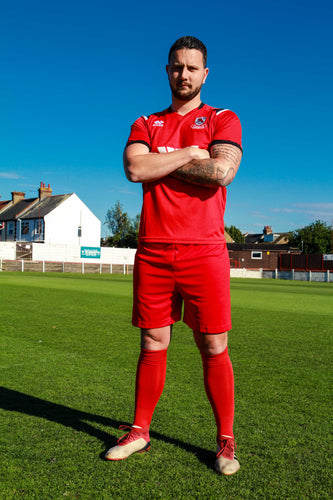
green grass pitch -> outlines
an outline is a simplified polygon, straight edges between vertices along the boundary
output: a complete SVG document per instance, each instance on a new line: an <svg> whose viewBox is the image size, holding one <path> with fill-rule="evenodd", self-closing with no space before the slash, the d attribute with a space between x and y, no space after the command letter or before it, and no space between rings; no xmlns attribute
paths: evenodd
<svg viewBox="0 0 333 500"><path fill-rule="evenodd" d="M151 430L152 447L149 452L135 455L122 462L107 462L102 459L104 453L122 433L118 428L120 424L131 423L133 417L134 383L139 346L139 333L130 323L132 278L127 276L14 273L0 273L1 394L0 411L1 431L0 498L73 499L324 499L332 498L332 368L333 284L267 280L231 279L233 328L229 338L229 350L235 372L235 432L241 469L234 477L220 477L214 472L215 428L213 416L204 392L200 357L188 328L180 322L175 327L169 352L166 386L154 415Z"/></svg>

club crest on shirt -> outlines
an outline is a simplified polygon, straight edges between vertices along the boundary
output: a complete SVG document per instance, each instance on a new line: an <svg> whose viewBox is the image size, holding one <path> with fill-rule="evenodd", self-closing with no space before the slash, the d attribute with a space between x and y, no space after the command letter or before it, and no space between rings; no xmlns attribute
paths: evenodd
<svg viewBox="0 0 333 500"><path fill-rule="evenodd" d="M198 129L205 128L206 126L205 122L206 122L207 117L198 117L195 119L195 123L191 125L191 128Z"/></svg>
<svg viewBox="0 0 333 500"><path fill-rule="evenodd" d="M163 127L164 125L164 121L162 120L155 120L153 124L154 128L155 126L159 127Z"/></svg>

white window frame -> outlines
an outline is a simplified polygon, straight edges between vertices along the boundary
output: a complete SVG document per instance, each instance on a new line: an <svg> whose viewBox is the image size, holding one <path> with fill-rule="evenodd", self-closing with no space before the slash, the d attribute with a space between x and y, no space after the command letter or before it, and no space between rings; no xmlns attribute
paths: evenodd
<svg viewBox="0 0 333 500"><path fill-rule="evenodd" d="M262 251L252 251L251 254L251 259L262 260Z"/></svg>
<svg viewBox="0 0 333 500"><path fill-rule="evenodd" d="M41 235L43 232L43 221L42 219L38 219L37 221L36 219L35 228L35 234L37 235Z"/></svg>

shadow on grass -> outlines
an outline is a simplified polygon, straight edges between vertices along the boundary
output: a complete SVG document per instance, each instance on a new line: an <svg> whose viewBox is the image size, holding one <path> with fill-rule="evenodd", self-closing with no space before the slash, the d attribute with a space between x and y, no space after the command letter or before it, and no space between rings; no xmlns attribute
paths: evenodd
<svg viewBox="0 0 333 500"><path fill-rule="evenodd" d="M98 415L77 410L72 408L48 401L13 390L5 388L0 388L0 407L5 410L18 412L46 419L71 428L79 432L83 432L96 438L102 442L105 447L105 451L110 447L116 445L117 437L112 435L97 428L88 422L101 424L116 429L125 422L120 421ZM163 441L181 448L194 455L205 465L209 468L213 468L215 454L208 450L184 442L174 438L169 437L157 432L151 431L150 436L155 439ZM103 458L105 453L104 451L99 457Z"/></svg>

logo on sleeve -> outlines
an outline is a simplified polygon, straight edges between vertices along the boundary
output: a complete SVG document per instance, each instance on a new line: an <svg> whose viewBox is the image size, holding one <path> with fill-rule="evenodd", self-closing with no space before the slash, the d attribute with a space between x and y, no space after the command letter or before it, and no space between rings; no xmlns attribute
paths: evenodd
<svg viewBox="0 0 333 500"><path fill-rule="evenodd" d="M198 117L195 119L195 123L191 125L191 128L194 129L202 129L206 127L207 125L205 124L207 117Z"/></svg>

